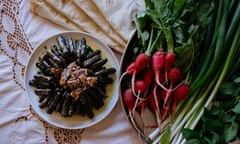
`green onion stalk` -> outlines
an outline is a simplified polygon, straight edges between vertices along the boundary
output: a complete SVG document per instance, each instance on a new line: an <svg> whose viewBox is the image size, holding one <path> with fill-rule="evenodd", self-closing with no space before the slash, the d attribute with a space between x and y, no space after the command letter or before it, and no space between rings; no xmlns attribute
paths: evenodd
<svg viewBox="0 0 240 144"><path fill-rule="evenodd" d="M232 44L228 55L223 68L219 76L214 77L214 79L218 78L218 79L215 83L213 90L209 92L210 91L206 91L206 92L202 94L207 94L201 98L200 101L204 99L205 99L203 105L204 103L203 107L201 104L201 107L194 110L194 112L192 116L184 126L184 128L188 128L193 129L195 128L204 112L204 108L209 108L219 89L228 72L231 70L231 65L235 62L234 58L234 54L237 53L239 54L240 50L239 51L240 45L239 39L240 35L240 29L238 29L234 38L233 44ZM178 141L184 141L181 135L178 139ZM207 96L206 98L204 97Z"/></svg>

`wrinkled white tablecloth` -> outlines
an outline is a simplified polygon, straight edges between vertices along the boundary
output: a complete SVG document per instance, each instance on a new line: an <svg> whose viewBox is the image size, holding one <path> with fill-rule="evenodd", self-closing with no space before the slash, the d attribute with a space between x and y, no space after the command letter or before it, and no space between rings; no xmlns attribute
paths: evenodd
<svg viewBox="0 0 240 144"><path fill-rule="evenodd" d="M136 133L132 128L125 116L119 103L116 106L109 116L97 125L85 129L77 130L70 130L55 128L39 118L32 109L29 103L24 86L24 70L31 53L40 42L46 38L57 33L68 29L59 26L35 15L30 12L28 0L0 0L0 144L41 144L45 143L52 144L58 143L63 144L67 143L72 144L80 143L83 144L109 144L107 143L120 144L124 143L133 144L141 143ZM118 0L119 4L122 4L124 9L124 0ZM121 54L117 56L120 58Z"/></svg>

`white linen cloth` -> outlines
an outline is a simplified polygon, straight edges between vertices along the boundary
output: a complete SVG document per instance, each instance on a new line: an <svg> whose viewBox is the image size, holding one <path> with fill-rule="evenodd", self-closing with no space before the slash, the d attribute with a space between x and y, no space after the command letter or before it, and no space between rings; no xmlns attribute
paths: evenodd
<svg viewBox="0 0 240 144"><path fill-rule="evenodd" d="M103 121L98 124L88 128L79 130L69 130L53 127L38 117L30 106L24 86L24 70L31 53L40 42L50 36L67 29L39 17L30 12L30 4L28 0L0 0L0 144L53 144L57 143L62 144L105 144L112 143L117 144L124 143L135 144L142 143L135 131L132 128L125 116L119 103L117 104L113 111ZM107 15L113 24L119 31L123 35L129 32L129 27L117 20L124 16L123 11L129 7L123 3L128 0L118 0L113 1L109 0L102 0L104 3L99 3L99 7L102 7L103 13ZM120 10L117 12L111 13L114 10ZM134 1L140 1L136 0L131 0Z"/></svg>

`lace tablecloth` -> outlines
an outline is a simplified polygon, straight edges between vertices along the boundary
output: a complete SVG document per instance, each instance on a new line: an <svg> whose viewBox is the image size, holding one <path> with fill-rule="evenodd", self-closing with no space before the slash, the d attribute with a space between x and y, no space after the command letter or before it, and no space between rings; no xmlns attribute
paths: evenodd
<svg viewBox="0 0 240 144"><path fill-rule="evenodd" d="M120 104L117 104L116 106L109 116L97 125L85 129L75 130L70 130L53 127L38 117L31 107L24 87L24 75L25 67L30 56L35 47L39 42L52 35L68 29L66 29L50 22L35 15L30 12L30 5L28 0L0 0L0 144L44 144L42 143L51 144L59 143L62 144L74 144L79 143L83 144L110 143L118 144L123 143L141 143L137 134L133 131L122 110Z"/></svg>

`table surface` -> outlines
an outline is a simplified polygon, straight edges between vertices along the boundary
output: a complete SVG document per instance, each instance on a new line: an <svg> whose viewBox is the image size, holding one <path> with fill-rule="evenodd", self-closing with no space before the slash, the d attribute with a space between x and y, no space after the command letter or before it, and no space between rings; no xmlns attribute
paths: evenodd
<svg viewBox="0 0 240 144"><path fill-rule="evenodd" d="M136 133L132 128L127 119L119 103L116 106L110 114L102 121L98 124L85 129L73 130L58 128L52 126L37 116L37 115L33 110L29 102L24 86L24 73L26 65L31 54L37 45L43 40L52 35L68 29L57 25L45 19L43 19L31 13L29 9L30 5L28 0L0 0L0 116L1 114L0 123L0 143L9 144L37 144L50 143L48 144L61 143L74 144L79 143L83 144L108 143L120 144L121 143L142 143ZM116 54L119 60L122 54Z"/></svg>

